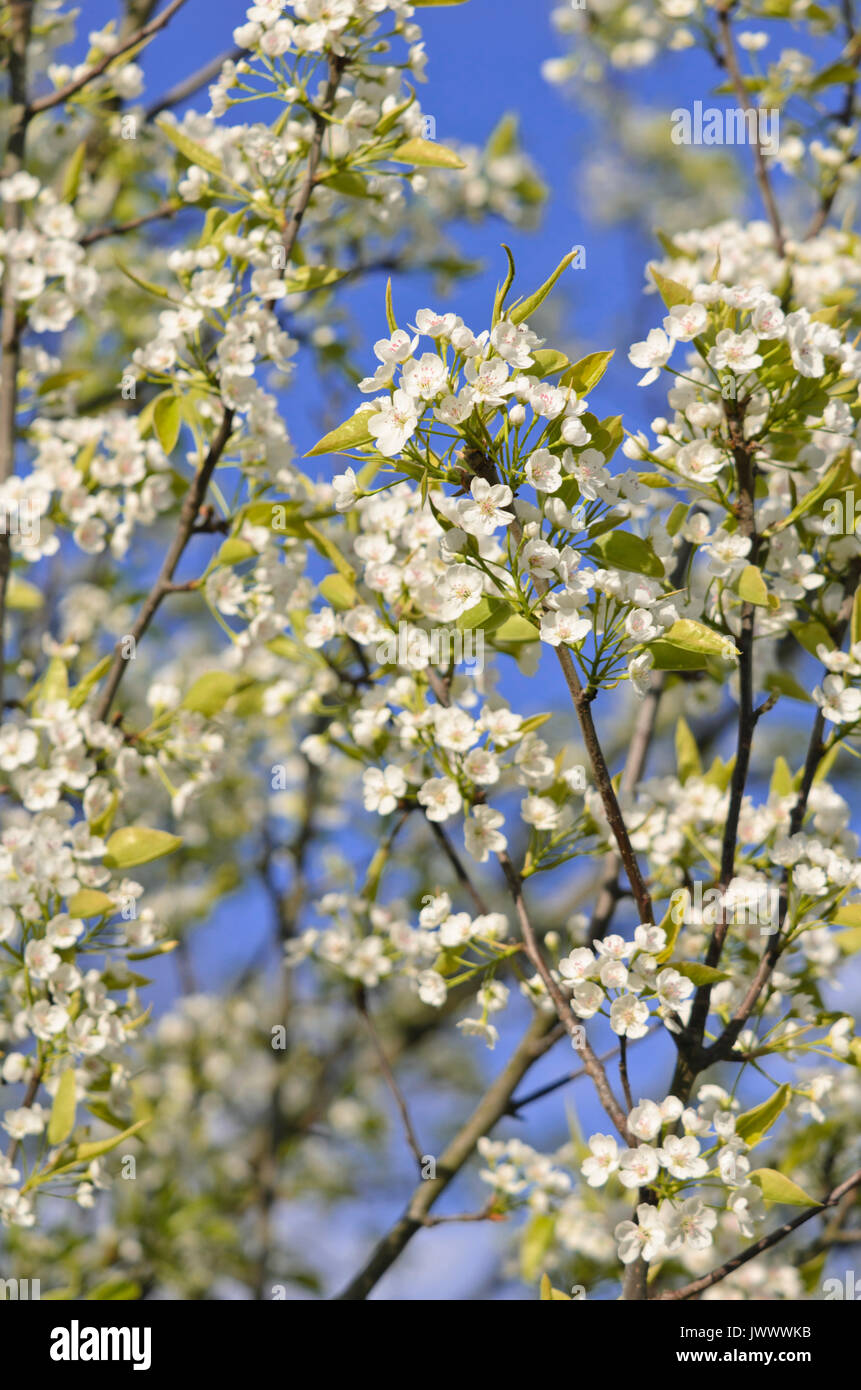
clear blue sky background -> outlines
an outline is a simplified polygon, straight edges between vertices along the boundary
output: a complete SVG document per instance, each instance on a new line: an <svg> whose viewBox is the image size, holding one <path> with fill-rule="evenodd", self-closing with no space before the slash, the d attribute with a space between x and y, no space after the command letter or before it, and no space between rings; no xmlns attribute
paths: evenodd
<svg viewBox="0 0 861 1390"><path fill-rule="evenodd" d="M541 62L565 50L550 24L551 0L472 0L463 7L417 10L429 52L428 83L418 91L424 112L435 116L439 140L457 139L482 145L503 114L512 109L520 114L522 142L550 188L549 203L540 229L522 233L491 224L461 230L457 236L463 251L485 263L481 274L458 290L455 303L440 303L420 276L396 286L396 306L402 322L423 306L457 310L476 330L485 327L502 263L501 240L512 245L523 293L538 285L574 243L586 246L588 267L565 277L564 331L586 351L614 346L618 354L594 401L599 414L623 413L628 428L641 427L666 407L662 384L643 392L634 385L639 374L627 361L628 344L660 320L658 303L640 298L644 264L659 252L656 244L626 230L595 226L586 219L579 172L581 160L600 136L574 104L541 77ZM504 1232L494 1227L454 1226L423 1234L377 1292L383 1297L435 1298L474 1297L493 1266ZM231 0L190 0L141 58L147 77L145 100L149 101L231 44L231 30L244 19L244 6ZM294 1234L312 1242L339 1277L361 1259L370 1239L398 1212L413 1180L406 1155L397 1182L339 1222L307 1210L293 1216ZM264 903L254 894L225 906L195 943L194 962L199 981L209 987L228 979L267 935ZM684 54L621 80L665 111L709 96L714 70L701 56ZM284 397L291 435L302 452L319 437L323 402L313 380L303 379L302 388ZM372 364L371 344L384 330L383 282L376 280L351 292L350 303L364 329L367 364ZM508 1125L507 1133L521 1133L532 1142L559 1142L565 1138L563 1105L558 1095L530 1110L528 1126ZM634 1097L662 1084L672 1060L667 1046L644 1067L632 1051ZM575 1065L574 1055L563 1045L530 1077L530 1087ZM436 1107L419 1109L419 1123L436 1139L448 1133L457 1117ZM100 26L117 13L110 0L85 0L82 18L83 33ZM576 1087L584 1128L601 1130L605 1117L585 1086ZM545 681L521 682L522 708L548 708ZM464 1185L447 1208L462 1209L482 1200L481 1184ZM167 963L157 988L156 999L162 1008L176 987ZM597 1049L612 1045L612 1035L598 1031ZM502 1297L522 1297L522 1287L512 1284ZM204 93L190 103L199 111L207 108ZM498 1067L506 1038L491 1060ZM395 1129L393 1152L404 1148ZM754 201L748 211L762 215Z"/></svg>

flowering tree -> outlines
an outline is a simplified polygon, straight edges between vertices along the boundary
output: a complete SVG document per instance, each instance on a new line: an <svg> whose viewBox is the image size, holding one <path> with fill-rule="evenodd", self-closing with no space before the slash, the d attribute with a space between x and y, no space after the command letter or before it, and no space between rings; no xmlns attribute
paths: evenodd
<svg viewBox="0 0 861 1390"><path fill-rule="evenodd" d="M411 272L435 272L448 305L470 267L455 239L460 222L531 224L544 192L508 118L483 150L440 142L415 93L426 62L415 0L262 0L233 33L237 47L147 107L139 58L184 4L132 1L74 68L54 60L75 29L61 4L11 0L2 14L9 110L3 171L0 606L3 780L0 1075L18 1095L3 1108L0 1201L8 1258L62 1297L295 1297L301 1287L365 1299L422 1228L453 1221L502 1223L518 1246L524 1295L679 1299L818 1296L830 1251L858 1234L857 1069L861 1047L835 992L861 942L861 881L849 803L833 783L850 774L861 717L861 556L853 511L859 432L858 237L839 225L855 170L857 41L853 16L781 1L600 7L557 11L575 56L547 62L549 79L663 60L663 51L703 45L738 103L767 220L673 227L648 270L650 329L627 353L644 388L665 378L667 411L642 431L591 408L613 352L573 360L541 335L551 297L584 248L572 248L538 289L522 285L509 250L483 322L411 304ZM283 1215L367 1199L389 1157L389 1123L415 1165L413 1195L358 1270L319 1268ZM236 939L265 899L275 931L213 995L199 990L190 944L225 915ZM602 1131L526 1141L533 1104L581 1077L605 1113ZM303 459L290 440L289 416L308 374L325 383L332 426ZM737 23L809 22L810 56L787 50L764 75L753 66L763 36ZM183 998L153 1024L139 962L177 960ZM352 322L344 287L383 272L378 325ZM477 1156L487 1199L473 1210L435 1210ZM405 1074L425 1107L445 1102L445 1144L429 1150ZM663 189L689 177L666 112ZM575 1065L530 1091L527 1076L553 1048ZM784 136L767 148L755 103L780 115ZM528 715L524 694L540 680L549 709ZM173 112L209 84L206 111Z"/></svg>

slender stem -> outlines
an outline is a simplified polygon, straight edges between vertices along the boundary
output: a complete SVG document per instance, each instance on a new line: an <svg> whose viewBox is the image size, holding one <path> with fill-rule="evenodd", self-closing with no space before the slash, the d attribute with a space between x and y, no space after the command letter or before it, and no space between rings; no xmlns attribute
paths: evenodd
<svg viewBox="0 0 861 1390"><path fill-rule="evenodd" d="M755 176L774 235L776 251L781 258L785 253L785 240L780 216L760 142L758 118L759 108L752 103L739 64L731 29L730 14L736 0L731 0L716 11L720 45L719 60L728 73L744 113L755 112L757 119L753 148Z"/></svg>
<svg viewBox="0 0 861 1390"><path fill-rule="evenodd" d="M420 1172L424 1164L425 1152L417 1137L407 1104L388 1059L368 1004L365 990L361 985L357 991L357 1006L366 1024L380 1064L380 1069L392 1095L400 1115L408 1143L416 1159Z"/></svg>
<svg viewBox="0 0 861 1390"><path fill-rule="evenodd" d="M336 1298L340 1301L359 1301L365 1299L377 1283L397 1259L417 1231L421 1230L431 1209L474 1152L479 1140L490 1131L506 1113L515 1089L532 1066L558 1040L553 1016L540 1010L533 1018L527 1030L505 1067L489 1088L469 1118L436 1162L436 1176L418 1184L401 1216L377 1245L365 1265Z"/></svg>
<svg viewBox="0 0 861 1390"><path fill-rule="evenodd" d="M2 285L2 307L0 311L0 487L14 474L16 440L21 321L14 289L12 255L6 254ZM2 175L8 178L24 168L28 117L27 104L27 55L32 19L32 0L14 0L10 5L10 32L7 47L7 61L9 73L9 130ZM0 539L0 718L3 710L5 663L5 629L6 599L11 563L11 551L8 531L4 526ZM4 230L8 236L15 233L21 226L21 202L8 199L4 209Z"/></svg>
<svg viewBox="0 0 861 1390"><path fill-rule="evenodd" d="M59 105L75 94L104 72L118 57L152 37L164 27L185 2L185 0L172 0L162 13L124 39L112 53L106 55L84 72L55 91L30 102L28 109L28 118Z"/></svg>
<svg viewBox="0 0 861 1390"><path fill-rule="evenodd" d="M131 631L117 644L104 691L97 709L97 719L106 720L127 666L127 656L124 650L129 637L133 638L132 653L148 629L164 597L171 591L173 576L191 535L212 474L227 444L232 430L234 414L232 410L227 409L203 463L197 472L183 500L178 527L159 574L140 610Z"/></svg>

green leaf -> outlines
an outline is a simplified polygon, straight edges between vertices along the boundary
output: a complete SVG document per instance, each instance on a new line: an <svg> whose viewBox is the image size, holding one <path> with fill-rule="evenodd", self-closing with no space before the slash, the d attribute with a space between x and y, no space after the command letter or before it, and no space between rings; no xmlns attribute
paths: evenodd
<svg viewBox="0 0 861 1390"><path fill-rule="evenodd" d="M839 909L830 920L833 925L845 927L861 927L861 901L844 905Z"/></svg>
<svg viewBox="0 0 861 1390"><path fill-rule="evenodd" d="M663 564L649 542L630 532L618 530L614 530L599 538L594 544L605 565L658 578L663 577L665 572Z"/></svg>
<svg viewBox="0 0 861 1390"><path fill-rule="evenodd" d="M123 869L147 863L174 852L182 843L182 838L163 831L142 826L128 826L115 831L107 842L104 862L107 867L113 869Z"/></svg>
<svg viewBox="0 0 861 1390"><path fill-rule="evenodd" d="M523 1281L528 1284L534 1283L553 1241L556 1223L556 1215L551 1213L537 1213L532 1217L527 1226L522 1240L520 1256L520 1270Z"/></svg>
<svg viewBox="0 0 861 1390"><path fill-rule="evenodd" d="M831 85L853 84L857 82L858 74L856 69L852 65L837 62L828 66L809 82L808 87L809 92L818 92Z"/></svg>
<svg viewBox="0 0 861 1390"><path fill-rule="evenodd" d="M790 629L799 643L810 655L817 656L817 646L824 645L829 652L834 648L834 642L826 627L817 621L813 620L805 623L790 623Z"/></svg>
<svg viewBox="0 0 861 1390"><path fill-rule="evenodd" d="M228 567L242 562L257 554L255 548L248 542L238 537L229 537L223 542L216 556L216 563Z"/></svg>
<svg viewBox="0 0 861 1390"><path fill-rule="evenodd" d="M178 440L182 421L182 413L180 397L172 394L167 394L159 397L154 406L153 417L153 422L156 435L165 453L169 455L173 450Z"/></svg>
<svg viewBox="0 0 861 1390"><path fill-rule="evenodd" d="M153 282L144 279L131 270L118 259L114 263L122 273L137 286L144 291L170 303L175 302L165 288ZM140 415L144 415L145 408Z"/></svg>
<svg viewBox="0 0 861 1390"><path fill-rule="evenodd" d="M735 763L735 756L724 762L719 756L715 756L707 774L704 779L707 784L715 786L721 791L725 791L730 784Z"/></svg>
<svg viewBox="0 0 861 1390"><path fill-rule="evenodd" d="M349 419L335 429L324 436L304 457L309 457L334 453L342 453L349 449L361 447L372 442L372 437L367 429L368 417L373 411L373 407L363 406Z"/></svg>
<svg viewBox="0 0 861 1390"><path fill-rule="evenodd" d="M592 352L572 366L561 379L560 386L573 387L578 397L583 397L599 382L605 373L614 354L614 350Z"/></svg>
<svg viewBox="0 0 861 1390"><path fill-rule="evenodd" d="M736 1123L735 1133L747 1143L751 1148L758 1144L788 1105L792 1090L790 1084L784 1083L768 1100L739 1116Z"/></svg>
<svg viewBox="0 0 861 1390"><path fill-rule="evenodd" d="M524 374L545 378L564 371L569 365L568 359L564 353L550 349L540 349L532 353L534 361L532 366L524 369Z"/></svg>
<svg viewBox="0 0 861 1390"><path fill-rule="evenodd" d="M768 607L779 606L779 602L774 595L774 600L770 597L760 570L756 565L748 565L740 573L736 586L736 590L742 600L757 606Z"/></svg>
<svg viewBox="0 0 861 1390"><path fill-rule="evenodd" d="M111 665L113 660L112 654L108 654L97 663L81 680L69 695L69 703L74 708L80 708L90 692L107 672Z"/></svg>
<svg viewBox="0 0 861 1390"><path fill-rule="evenodd" d="M670 671L687 670L699 670L707 668L707 660L705 655L691 651L660 639L649 645L648 649L653 656L654 664L653 669Z"/></svg>
<svg viewBox="0 0 861 1390"><path fill-rule="evenodd" d="M456 624L460 631L470 631L480 629L486 632L491 632L498 628L512 615L511 605L505 600L485 595L475 604L458 617Z"/></svg>
<svg viewBox="0 0 861 1390"><path fill-rule="evenodd" d="M679 619L664 633L664 640L686 650L707 655L716 655L728 658L739 654L731 639L699 622L691 619Z"/></svg>
<svg viewBox="0 0 861 1390"><path fill-rule="evenodd" d="M300 293L320 288L336 282L344 277L345 272L336 268L320 266L302 266L291 270L286 282L287 293Z"/></svg>
<svg viewBox="0 0 861 1390"><path fill-rule="evenodd" d="M74 1128L76 1109L76 1086L74 1068L69 1067L62 1073L52 1106L47 1133L48 1141L51 1146L62 1145Z"/></svg>
<svg viewBox="0 0 861 1390"><path fill-rule="evenodd" d="M319 591L331 606L338 610L347 610L353 608L359 601L358 593L354 586L346 576L339 574L330 574L323 579L318 586Z"/></svg>
<svg viewBox="0 0 861 1390"><path fill-rule="evenodd" d="M504 242L502 246L508 260L508 269L505 280L497 289L495 297L492 319L492 327L503 318L503 308L507 295L515 278L515 262L510 248Z"/></svg>
<svg viewBox="0 0 861 1390"><path fill-rule="evenodd" d="M514 644L539 641L539 629L531 621L521 614L513 613L492 633L493 641L497 643L510 643Z"/></svg>
<svg viewBox="0 0 861 1390"><path fill-rule="evenodd" d="M199 166L215 176L222 177L222 167L220 159L183 133L179 129L175 124L166 120L157 120L155 123L163 135L168 139L190 164Z"/></svg>
<svg viewBox="0 0 861 1390"><path fill-rule="evenodd" d="M509 321L518 324L527 319L545 300L560 277L577 256L576 247L564 257L554 272L535 292L509 311L506 316Z"/></svg>
<svg viewBox="0 0 861 1390"><path fill-rule="evenodd" d="M319 178L319 182L339 193L350 197L369 198L370 194L367 181L357 170L349 169L337 169ZM379 135L386 132L378 130ZM394 117L393 125L398 117Z"/></svg>
<svg viewBox="0 0 861 1390"><path fill-rule="evenodd" d="M87 919L118 911L115 901L109 895L100 891L86 888L80 890L69 898L67 904L68 913L73 919Z"/></svg>
<svg viewBox="0 0 861 1390"><path fill-rule="evenodd" d="M78 193L81 175L87 150L87 141L83 140L76 148L72 154L64 174L61 197L62 202L70 204L74 203Z"/></svg>
<svg viewBox="0 0 861 1390"><path fill-rule="evenodd" d="M13 573L9 576L9 580L6 597L6 606L9 610L29 612L38 610L44 604L44 595L35 585Z"/></svg>
<svg viewBox="0 0 861 1390"><path fill-rule="evenodd" d="M121 1143L130 1138L148 1123L148 1120L141 1120L116 1135L100 1141L91 1141L80 1144L76 1149L75 1162L88 1162L97 1157L114 1149Z"/></svg>
<svg viewBox="0 0 861 1390"><path fill-rule="evenodd" d="M140 1284L132 1280L124 1279L115 1279L101 1283L86 1294L86 1300L91 1301L135 1301L140 1299L142 1290Z"/></svg>
<svg viewBox="0 0 861 1390"><path fill-rule="evenodd" d="M553 1287L547 1274L544 1273L541 1278L540 1285L540 1301L572 1301L569 1296L562 1291Z"/></svg>
<svg viewBox="0 0 861 1390"><path fill-rule="evenodd" d="M793 774L788 764L781 754L777 756L770 784L769 795L774 794L781 797L790 795L793 791Z"/></svg>
<svg viewBox="0 0 861 1390"><path fill-rule="evenodd" d="M209 719L220 711L235 692L242 679L238 674L219 671L215 671L204 674L195 680L182 701L181 708L201 714Z"/></svg>
<svg viewBox="0 0 861 1390"><path fill-rule="evenodd" d="M391 334L393 334L397 331L398 327L393 308L392 287L392 281L390 276L387 281L385 299L385 308L388 326Z"/></svg>
<svg viewBox="0 0 861 1390"><path fill-rule="evenodd" d="M467 166L456 152L443 145L415 136L400 145L386 157L394 162L421 167L432 167L454 169L463 169Z"/></svg>
<svg viewBox="0 0 861 1390"><path fill-rule="evenodd" d="M146 960L162 955L168 954L175 950L179 944L178 940L173 939L160 942L156 945L147 949L128 953L127 960L137 961Z"/></svg>
<svg viewBox="0 0 861 1390"><path fill-rule="evenodd" d="M650 264L649 269L657 287L665 306L669 309L679 304L690 304L692 300L692 293L688 288L676 281L661 274L654 266Z"/></svg>
<svg viewBox="0 0 861 1390"><path fill-rule="evenodd" d="M861 586L860 584L855 593L852 611L850 629L850 643L854 645L856 643L861 642Z"/></svg>
<svg viewBox="0 0 861 1390"><path fill-rule="evenodd" d="M691 981L698 987L715 984L731 978L730 973L700 963L684 961L671 961L669 966Z"/></svg>
<svg viewBox="0 0 861 1390"><path fill-rule="evenodd" d="M765 678L764 687L768 693L782 695L806 703L813 703L812 697L807 693L794 676L785 671L769 672Z"/></svg>
<svg viewBox="0 0 861 1390"><path fill-rule="evenodd" d="M788 528L797 519L811 510L831 493L838 490L839 484L846 480L847 473L852 480L848 450L841 455L818 484L800 500L788 515L766 529L764 535L769 536Z"/></svg>
<svg viewBox="0 0 861 1390"><path fill-rule="evenodd" d="M701 776L702 770L697 742L685 719L680 717L676 725L675 740L678 773L679 779L683 784L691 777Z"/></svg>
<svg viewBox="0 0 861 1390"><path fill-rule="evenodd" d="M765 1200L783 1204L807 1207L816 1207L822 1205L810 1197L796 1184L777 1170L763 1167L748 1174L748 1181L760 1187Z"/></svg>
<svg viewBox="0 0 861 1390"><path fill-rule="evenodd" d="M411 0L414 7L440 7L444 6L449 7L466 3L468 0Z"/></svg>

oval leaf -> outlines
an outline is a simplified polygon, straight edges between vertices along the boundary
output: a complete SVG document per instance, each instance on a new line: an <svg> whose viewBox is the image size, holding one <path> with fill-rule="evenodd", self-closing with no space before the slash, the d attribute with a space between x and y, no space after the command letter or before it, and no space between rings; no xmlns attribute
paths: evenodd
<svg viewBox="0 0 861 1390"><path fill-rule="evenodd" d="M74 1069L70 1067L63 1072L54 1098L49 1121L47 1134L49 1145L56 1146L64 1143L74 1127L76 1107L76 1086Z"/></svg>
<svg viewBox="0 0 861 1390"><path fill-rule="evenodd" d="M166 832L141 826L131 826L119 829L113 833L107 843L104 861L106 867L114 869L123 869L147 863L173 852L182 844L182 838Z"/></svg>

